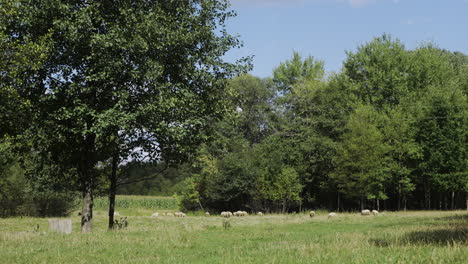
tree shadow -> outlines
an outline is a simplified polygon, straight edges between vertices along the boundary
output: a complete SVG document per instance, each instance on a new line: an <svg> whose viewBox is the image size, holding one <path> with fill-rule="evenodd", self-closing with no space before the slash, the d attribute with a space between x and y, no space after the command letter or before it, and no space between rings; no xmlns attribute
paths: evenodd
<svg viewBox="0 0 468 264"><path fill-rule="evenodd" d="M455 226L455 227L440 229L423 231L419 231L411 232L404 236L401 242L404 244L415 244L438 245L443 245L464 244L468 244L468 226Z"/></svg>
<svg viewBox="0 0 468 264"><path fill-rule="evenodd" d="M459 244L468 245L468 214L461 215L455 215L436 218L437 223L428 225L425 230L415 231L409 232L398 238L384 239L373 239L369 240L369 243L378 247L387 247L392 245L396 246L409 245L428 245L447 246L455 244Z"/></svg>

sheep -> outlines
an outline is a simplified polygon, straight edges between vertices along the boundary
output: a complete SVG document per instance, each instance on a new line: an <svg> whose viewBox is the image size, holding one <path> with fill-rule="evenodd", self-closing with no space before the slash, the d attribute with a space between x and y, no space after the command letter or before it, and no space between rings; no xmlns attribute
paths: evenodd
<svg viewBox="0 0 468 264"><path fill-rule="evenodd" d="M262 216L265 215L261 212L258 212L257 214L258 216Z"/></svg>
<svg viewBox="0 0 468 264"><path fill-rule="evenodd" d="M315 216L315 211L311 211L310 210L309 215L311 218Z"/></svg>
<svg viewBox="0 0 468 264"><path fill-rule="evenodd" d="M337 214L333 212L328 214L328 219L332 218L337 217Z"/></svg>
<svg viewBox="0 0 468 264"><path fill-rule="evenodd" d="M233 215L234 216L240 217L244 216L248 216L248 213L245 211L236 211L238 212L234 212Z"/></svg>
<svg viewBox="0 0 468 264"><path fill-rule="evenodd" d="M178 217L186 217L186 214L182 212L177 212L173 214L175 215L173 216Z"/></svg>
<svg viewBox="0 0 468 264"><path fill-rule="evenodd" d="M166 216L166 213L161 213L162 216Z"/></svg>
<svg viewBox="0 0 468 264"><path fill-rule="evenodd" d="M362 217L363 216L369 216L371 213L371 211L367 209L363 210L361 212Z"/></svg>
<svg viewBox="0 0 468 264"><path fill-rule="evenodd" d="M210 213L209 212L205 212L205 216L208 216L206 217L210 216Z"/></svg>
<svg viewBox="0 0 468 264"><path fill-rule="evenodd" d="M174 216L174 214L172 213L166 213L166 216Z"/></svg>
<svg viewBox="0 0 468 264"><path fill-rule="evenodd" d="M228 211L226 212L222 211L224 212L221 212L221 217L229 218L230 217L233 215L232 213Z"/></svg>
<svg viewBox="0 0 468 264"><path fill-rule="evenodd" d="M376 210L372 210L372 214L375 216L377 216L379 212Z"/></svg>
<svg viewBox="0 0 468 264"><path fill-rule="evenodd" d="M119 217L122 216L118 213L120 212L114 212L114 217Z"/></svg>
<svg viewBox="0 0 468 264"><path fill-rule="evenodd" d="M158 214L160 213L156 212L152 214L151 217L154 218L158 217L160 215Z"/></svg>

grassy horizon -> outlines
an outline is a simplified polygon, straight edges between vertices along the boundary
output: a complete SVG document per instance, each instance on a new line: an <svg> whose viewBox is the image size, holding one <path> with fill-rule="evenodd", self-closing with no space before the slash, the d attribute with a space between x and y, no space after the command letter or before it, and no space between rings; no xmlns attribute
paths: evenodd
<svg viewBox="0 0 468 264"><path fill-rule="evenodd" d="M73 233L69 235L56 234L47 231L47 218L14 218L0 219L0 252L2 263L182 263L395 263L465 263L468 258L468 211L426 211L388 212L384 215L363 217L356 213L339 213L337 219L327 219L326 212L319 211L317 217L311 218L304 214L273 214L226 219L216 216L207 217L190 215L185 218L163 217L153 218L149 217L154 210L142 208L127 208L120 213L129 219L129 228L116 231L107 231L107 211L96 210L93 234L79 234L80 217L71 215L73 223Z"/></svg>

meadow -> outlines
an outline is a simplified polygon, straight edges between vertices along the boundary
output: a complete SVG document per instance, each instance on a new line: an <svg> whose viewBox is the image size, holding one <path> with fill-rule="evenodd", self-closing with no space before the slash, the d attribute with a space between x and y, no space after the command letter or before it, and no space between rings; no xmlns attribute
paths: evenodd
<svg viewBox="0 0 468 264"><path fill-rule="evenodd" d="M140 207L116 207L120 214L128 217L129 227L119 230L107 231L107 212L99 207L95 212L94 231L90 234L80 234L79 229L80 220L75 211L71 217L73 224L73 233L68 236L47 231L47 218L12 218L0 219L0 263L187 263L468 263L468 211L428 211L386 212L377 216L361 216L356 213L339 213L336 219L327 219L327 211L318 211L314 218L310 218L306 213L288 214L271 214L224 219L217 215L207 217L199 213L189 214L186 218L164 217L150 218L152 212L173 212L177 209L167 205L161 205L161 208L150 208L140 205ZM139 200L152 198L126 197L118 197L118 200Z"/></svg>

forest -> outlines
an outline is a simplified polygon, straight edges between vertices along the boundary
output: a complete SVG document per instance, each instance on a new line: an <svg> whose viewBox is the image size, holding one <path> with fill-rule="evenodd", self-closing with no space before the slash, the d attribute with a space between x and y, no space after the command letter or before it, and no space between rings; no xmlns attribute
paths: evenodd
<svg viewBox="0 0 468 264"><path fill-rule="evenodd" d="M467 116L468 56L444 50L433 44L425 44L414 50L405 49L404 44L388 35L382 35L350 52L339 73L325 74L323 62L310 57L303 58L295 52L291 59L280 63L273 71L272 78L262 79L247 74L233 79L228 83L231 94L229 103L234 112L213 125L214 138L200 148L192 164L193 174L184 181L183 204L188 209L207 208L244 208L256 211L297 211L306 208L323 208L348 211L369 208L380 210L434 209L444 210L467 207L468 175L467 137L468 127Z"/></svg>
<svg viewBox="0 0 468 264"><path fill-rule="evenodd" d="M182 210L237 210L275 212L289 212L320 208L341 211L350 211L368 208L379 210L435 209L442 210L468 208L468 100L468 56L463 53L448 51L430 42L410 50L397 38L387 34L374 38L350 51L339 72L325 72L325 62L294 52L291 59L276 64L270 78L261 78L247 74L252 67L249 56L234 63L224 62L221 55L242 44L238 39L222 31L226 19L233 15L224 1L198 1L162 5L140 1L123 1L118 10L103 3L86 6L54 5L53 1L29 6L15 5L6 0L0 12L0 123L0 216L27 215L64 215L77 206L76 198L81 196L83 203L83 231L92 218L93 196L109 196L112 214L116 194L176 196Z"/></svg>

